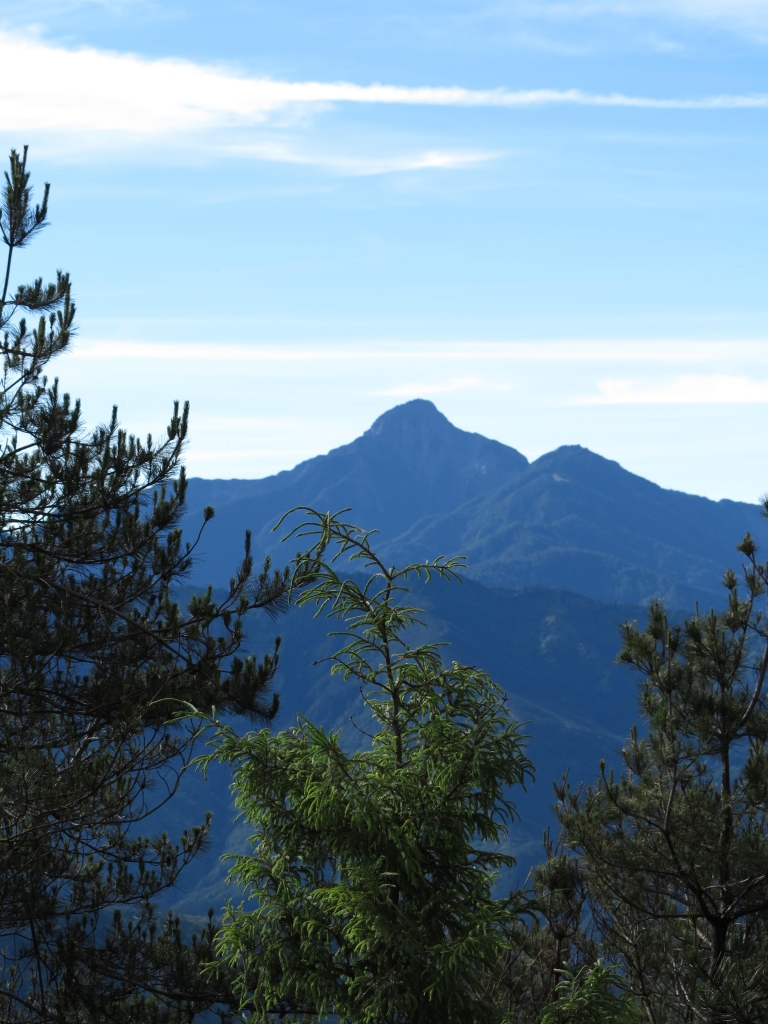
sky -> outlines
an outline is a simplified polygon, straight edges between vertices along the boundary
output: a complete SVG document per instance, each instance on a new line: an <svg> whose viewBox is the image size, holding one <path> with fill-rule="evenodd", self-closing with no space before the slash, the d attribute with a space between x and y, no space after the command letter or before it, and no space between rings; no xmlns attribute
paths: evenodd
<svg viewBox="0 0 768 1024"><path fill-rule="evenodd" d="M562 444L581 444L668 488L753 502L768 490L768 190L768 0L285 0L3 0L0 11L0 141L6 150L28 144L33 182L51 181L51 227L16 260L16 280L71 271L80 327L72 350L53 366L63 388L82 399L86 421L95 426L117 402L124 426L139 434L162 431L175 399L191 401L190 475L259 478L353 440L384 410L413 397L429 398L458 426L508 443L532 459Z"/></svg>

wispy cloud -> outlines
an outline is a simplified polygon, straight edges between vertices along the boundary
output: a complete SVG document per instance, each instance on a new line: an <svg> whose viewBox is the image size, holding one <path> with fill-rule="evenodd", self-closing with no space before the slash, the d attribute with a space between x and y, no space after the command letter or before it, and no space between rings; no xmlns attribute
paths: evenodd
<svg viewBox="0 0 768 1024"><path fill-rule="evenodd" d="M454 12L454 21L466 22L478 18L486 20L502 17L535 20L572 20L608 15L638 19L650 18L729 23L735 26L755 26L768 24L768 0L488 0L469 12L463 11L457 15L451 6L440 13ZM4 0L3 18L8 22L24 25L33 21L46 22L53 16L90 8L106 7L118 10L132 8L148 10L169 17L168 7L154 0Z"/></svg>
<svg viewBox="0 0 768 1024"><path fill-rule="evenodd" d="M742 376L733 376L722 374L680 376L662 384L638 382L628 379L609 379L600 381L597 386L600 394L579 399L576 404L592 405L669 404L745 404L768 403L768 380L757 380Z"/></svg>
<svg viewBox="0 0 768 1024"><path fill-rule="evenodd" d="M505 392L511 390L512 385L506 382L492 381L475 376L452 378L443 382L423 383L405 383L377 393L384 395L411 398L432 395L471 391L478 391Z"/></svg>
<svg viewBox="0 0 768 1024"><path fill-rule="evenodd" d="M685 45L679 41L670 39L655 32L648 32L642 34L639 40L640 44L653 52L663 54L674 54L679 53L685 50Z"/></svg>
<svg viewBox="0 0 768 1024"><path fill-rule="evenodd" d="M217 364L268 363L326 363L330 361L367 364L378 361L397 363L427 361L433 367L444 361L454 361L460 365L495 364L502 366L549 364L635 364L641 372L650 365L676 365L682 368L690 365L739 363L759 367L761 372L768 372L768 341L698 341L673 339L642 341L621 341L585 340L490 342L477 339L469 341L420 341L416 339L388 339L365 337L337 344L226 342L218 338L213 342L165 341L150 340L145 333L159 330L166 339L174 326L186 334L201 320L188 321L178 318L160 322L154 318L143 327L144 338L138 339L99 339L93 327L84 331L90 340L78 339L68 357L86 362L121 360L140 363L160 358L187 363L209 363L214 356ZM490 379L462 373L449 380L473 381ZM218 320L205 321L206 332L214 338ZM652 385L623 380L619 384L647 390ZM711 374L692 377L697 381L723 378ZM604 401L601 393L585 401ZM422 384L407 384L408 388L421 388ZM605 379L600 386L618 383Z"/></svg>
<svg viewBox="0 0 768 1024"><path fill-rule="evenodd" d="M84 48L71 51L39 40L0 33L0 62L2 66L3 129L8 132L44 131L92 143L97 139L148 140L164 135L202 137L222 130L284 124L291 116L324 109L335 104L389 105L514 109L550 105L675 110L768 109L768 94L685 97L636 96L617 92L597 93L574 89L507 90L503 88L478 90L455 86L408 87L384 84L359 84L348 82L284 81L239 75L228 69L174 59L148 60L139 56ZM452 167L487 159L489 155L433 152L373 159L373 164L410 167ZM242 152L260 158L311 162L309 157L258 142L240 147Z"/></svg>
<svg viewBox="0 0 768 1024"><path fill-rule="evenodd" d="M716 23L739 29L747 27L760 28L768 26L768 0L534 0L523 0L513 4L514 13L532 18L544 18L562 20L589 18L607 14L626 18L661 18Z"/></svg>
<svg viewBox="0 0 768 1024"><path fill-rule="evenodd" d="M274 162L320 167L343 175L364 177L401 172L437 169L457 169L470 167L495 159L499 154L487 151L460 150L456 151L430 150L396 156L342 156L323 153L308 153L284 142L266 141L265 142L234 144L221 147L232 155Z"/></svg>

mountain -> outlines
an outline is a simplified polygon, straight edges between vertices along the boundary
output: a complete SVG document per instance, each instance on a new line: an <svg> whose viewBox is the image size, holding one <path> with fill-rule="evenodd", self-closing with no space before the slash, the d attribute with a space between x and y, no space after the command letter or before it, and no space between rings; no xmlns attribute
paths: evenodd
<svg viewBox="0 0 768 1024"><path fill-rule="evenodd" d="M737 561L734 548L745 532L762 533L758 506L708 499L664 489L583 448L570 445L529 462L516 450L455 427L429 402L415 400L388 411L354 442L263 480L190 480L187 529L197 527L205 504L215 505L217 514L204 533L203 558L198 564L194 580L225 584L241 554L244 531L251 528L256 558L270 551L278 562L287 562L300 542L282 548L271 528L285 511L300 504L333 511L351 505L351 520L382 532L376 548L394 561L463 552L469 558L464 585L436 582L414 586L413 601L425 609L426 638L451 643L444 656L486 669L508 694L511 713L528 724L529 752L538 772L535 784L516 795L521 820L513 826L508 850L518 858L517 878L521 881L540 855L542 830L554 824L552 782L568 771L573 783L594 781L601 758L618 767L620 747L636 719L637 680L628 669L613 663L620 643L617 625L628 618L644 622L648 599L662 595L672 609L692 610L693 602L720 603L722 570ZM262 614L249 620L249 649L262 653L279 631L283 640L276 686L282 701L275 729L290 727L299 712L325 728L343 728L344 742L355 745L362 738L349 721L365 715L356 687L330 675L324 659L339 645L325 634L329 623L294 607L275 624ZM206 781L190 773L177 797L163 813L163 827L174 835L209 808L215 813L212 848L185 877L185 895L175 908L193 918L224 901L224 869L217 856L246 847L244 827L234 826L228 771L219 769Z"/></svg>
<svg viewBox="0 0 768 1024"><path fill-rule="evenodd" d="M242 551L244 529L253 529L254 552L275 551L280 540L269 532L283 513L295 505L310 505L324 510L351 507L354 521L369 528L379 527L390 540L419 523L427 523L433 516L447 513L476 497L487 494L518 478L528 466L527 458L508 446L456 428L429 401L415 400L381 415L367 432L353 442L302 463L291 470L260 480L204 480L193 478L189 483L189 505L197 522L206 503L216 507L218 522L207 537L206 564L215 582L224 582Z"/></svg>
<svg viewBox="0 0 768 1024"><path fill-rule="evenodd" d="M324 511L351 507L350 518L361 526L382 531L378 549L394 560L431 558L440 553L468 556L467 575L485 584L514 589L533 586L567 589L601 601L644 604L657 595L675 606L692 609L697 599L705 606L722 602L721 574L736 561L734 548L748 529L759 537L762 531L758 506L724 500L719 502L662 488L579 446L562 447L530 463L513 448L454 427L429 401L415 400L387 411L357 440L276 475L259 480L190 480L187 531L196 530L204 505L214 505L217 515L205 530L199 575L219 586L227 582L241 553L245 529L252 529L255 556L271 553L279 563L289 560L298 543L283 549L271 529L283 513L294 506L309 505Z"/></svg>
<svg viewBox="0 0 768 1024"><path fill-rule="evenodd" d="M717 501L663 488L623 469L620 465L578 446L562 447L537 459L519 478L488 495L480 495L451 512L415 526L395 542L399 557L418 558L433 550L459 551L467 556L471 576L488 584L513 588L533 586L564 588L601 600L645 603L659 596L674 606L692 609L697 599L704 606L722 603L721 576L726 567L738 561L734 548L748 530L758 537L764 530L758 507L726 500Z"/></svg>
<svg viewBox="0 0 768 1024"><path fill-rule="evenodd" d="M609 766L619 766L619 751L636 717L637 678L628 668L614 663L620 645L619 622L634 619L645 621L644 608L608 605L565 591L538 589L516 592L483 586L468 579L462 584L433 580L430 584L413 583L411 599L424 610L425 629L417 639L449 643L442 655L486 670L507 694L511 713L525 724L528 752L536 768L536 782L512 793L521 819L512 825L507 850L517 858L517 867L508 880L522 880L541 856L541 835L548 826L555 828L552 783L568 771L572 782L593 782L603 758ZM294 725L298 712L324 728L342 729L344 744L366 743L349 719L365 727L365 712L356 684L331 675L326 658L339 647L339 638L326 636L334 624L323 618L314 619L312 608L293 608L276 622L262 614L251 617L248 628L250 649L262 652L270 648L276 632L283 637L276 685L281 707L273 727L276 731ZM229 789L230 775L221 767L204 781L199 774L188 774L178 795L163 812L163 826L173 837L209 810L213 811L212 848L185 873L183 897L174 901L176 910L202 919L209 905L220 907L228 896L224 884L226 867L217 860L222 853L247 849L247 829L231 825L235 814Z"/></svg>

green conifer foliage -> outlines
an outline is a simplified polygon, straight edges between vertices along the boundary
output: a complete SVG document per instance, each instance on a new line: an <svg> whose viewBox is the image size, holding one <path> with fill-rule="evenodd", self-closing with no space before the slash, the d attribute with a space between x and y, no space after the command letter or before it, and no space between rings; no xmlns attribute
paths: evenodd
<svg viewBox="0 0 768 1024"><path fill-rule="evenodd" d="M265 730L241 737L224 724L213 723L213 752L202 759L203 767L214 759L232 766L237 803L252 832L253 853L234 857L230 877L246 889L246 903L229 907L216 943L222 958L237 977L236 990L253 1020L265 1021L275 1012L312 1020L335 1014L342 1021L440 1023L502 1020L502 1014L484 994L488 974L494 970L505 941L514 900L493 895L495 871L514 862L497 849L515 812L507 790L532 775L517 724L509 719L503 694L487 675L474 667L443 663L434 644L411 646L409 641L420 611L407 603L407 581L414 577L456 577L456 559L389 568L372 551L370 534L333 516L305 510L308 518L298 535L314 540L306 559L298 559L293 583L303 585L298 604L313 604L338 622L344 645L332 658L332 669L361 690L361 713L352 736L323 731L301 717L296 727L275 735ZM367 574L366 582L337 573L338 559L346 557Z"/></svg>
<svg viewBox="0 0 768 1024"><path fill-rule="evenodd" d="M548 1007L562 999L565 972L574 971L583 979L590 967L598 962L599 946L591 929L587 910L588 894L585 874L579 862L563 844L562 837L554 843L548 829L544 836L545 860L532 870L520 895L521 916L510 921L509 941L487 983L487 991L515 1024L536 1024Z"/></svg>
<svg viewBox="0 0 768 1024"><path fill-rule="evenodd" d="M565 969L560 971L560 978L556 986L556 994L560 997L551 1003L540 1018L538 1024L640 1024L645 1019L639 1004L622 997L615 984L620 981L616 967L609 967L600 961L590 967L584 966L578 969Z"/></svg>
<svg viewBox="0 0 768 1024"><path fill-rule="evenodd" d="M249 545L222 604L208 591L181 608L172 594L190 571L194 546L183 543L178 523L184 507L186 483L180 460L187 432L188 410L177 405L164 437L142 442L119 428L115 409L110 422L86 432L78 405L45 378L50 360L64 351L72 339L75 313L68 274L10 291L12 259L46 224L49 189L38 206L32 204L26 151L12 154L3 192L0 226L8 254L0 306L3 370L0 392L0 1021L186 1020L218 994L201 984L197 963L209 957L213 928L185 946L174 918L157 923L154 901L202 846L210 824L202 821L177 841L138 834L139 823L174 793L182 769L190 758L192 730L165 725L180 700L203 709L213 706L262 722L271 719L277 706L268 693L277 658L240 657L244 613L254 607L275 608L285 596L288 577L268 569L255 579Z"/></svg>
<svg viewBox="0 0 768 1024"><path fill-rule="evenodd" d="M604 769L597 785L580 794L561 787L559 813L567 843L581 856L589 890L591 912L606 956L621 966L628 988L641 1000L649 1021L768 1021L768 980L764 969L768 947L768 709L765 680L768 663L768 634L762 607L768 581L768 565L758 562L755 542L748 534L738 548L745 557L742 585L730 569L723 577L729 603L723 612L697 615L680 626L672 625L660 604L652 605L647 629L640 631L633 623L623 626L624 646L619 659L641 672L640 706L647 736L634 731L623 753L626 771L618 778Z"/></svg>

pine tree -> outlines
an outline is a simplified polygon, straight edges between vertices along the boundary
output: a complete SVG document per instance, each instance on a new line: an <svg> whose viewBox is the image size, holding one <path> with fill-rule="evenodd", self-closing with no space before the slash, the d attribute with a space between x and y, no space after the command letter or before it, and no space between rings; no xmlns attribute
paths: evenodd
<svg viewBox="0 0 768 1024"><path fill-rule="evenodd" d="M641 1024L644 1018L639 1004L622 996L616 984L620 982L617 969L598 961L595 965L573 969L564 969L559 972L560 978L556 986L557 999L551 1002L539 1019L538 1024Z"/></svg>
<svg viewBox="0 0 768 1024"><path fill-rule="evenodd" d="M231 878L246 890L247 903L228 907L216 945L224 962L234 972L239 999L254 1021L265 1021L275 1012L313 1021L334 1013L342 1021L440 1023L502 1020L502 1013L483 992L506 940L514 899L494 896L495 871L514 862L497 848L515 811L507 789L531 775L517 724L510 720L502 692L481 670L455 663L444 665L434 644L410 645L420 611L408 603L407 582L414 577L455 578L457 561L443 559L391 569L372 551L370 534L333 516L307 510L308 522L298 533L315 541L305 559L298 559L294 581L304 587L298 599L337 620L346 645L332 657L333 670L359 686L362 706L352 750L343 743L340 731L327 733L301 717L295 727L275 735L265 730L241 737L228 725L213 723L213 752L202 758L203 767L214 759L232 766L237 805L253 831L253 854L234 857ZM336 560L345 556L369 574L366 580L338 575Z"/></svg>
<svg viewBox="0 0 768 1024"><path fill-rule="evenodd" d="M210 589L181 608L173 596L190 571L195 545L183 543L178 524L184 509L186 482L181 461L189 410L176 405L164 438L142 442L119 428L116 409L109 423L89 432L82 426L80 406L45 377L49 361L66 350L73 335L75 318L69 275L59 272L54 283L9 287L13 256L46 225L49 185L39 205L33 205L25 150L12 153L4 187L0 225L8 254L0 307L3 367L0 414L0 1021L185 1021L222 994L200 979L198 963L208 957L215 928L207 928L194 944L184 944L176 918L158 922L155 900L176 883L181 868L201 849L210 826L207 818L176 841L139 834L141 823L173 794L192 752L193 729L165 725L181 700L203 710L212 706L263 723L274 715L277 702L268 695L277 656L258 661L237 654L245 639L243 616L252 608L276 608L286 595L287 577L268 568L255 578L249 541L223 602L215 602Z"/></svg>
<svg viewBox="0 0 768 1024"><path fill-rule="evenodd" d="M597 785L580 794L561 787L559 813L567 842L580 857L587 874L591 910L606 956L621 967L630 990L641 1000L649 1021L768 1021L768 806L768 703L765 680L768 663L768 632L761 606L768 582L768 565L758 562L756 544L748 534L738 548L745 557L742 585L730 569L724 576L728 607L673 626L660 604L652 604L646 630L625 624L620 660L641 672L640 708L647 735L634 730L623 752L625 772L618 778L603 767Z"/></svg>
<svg viewBox="0 0 768 1024"><path fill-rule="evenodd" d="M552 1005L562 999L564 975L571 971L583 979L586 972L597 964L599 948L591 929L587 909L588 893L584 871L579 863L563 845L562 837L555 843L548 829L544 836L545 859L532 870L520 895L520 917L511 919L508 943L487 983L487 992L515 1024L536 1024Z"/></svg>

